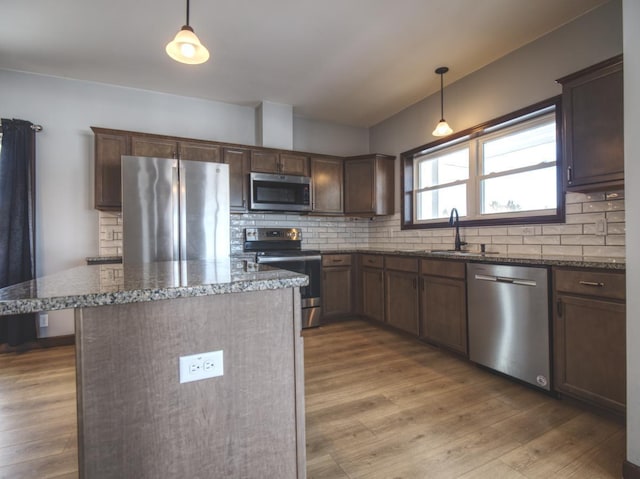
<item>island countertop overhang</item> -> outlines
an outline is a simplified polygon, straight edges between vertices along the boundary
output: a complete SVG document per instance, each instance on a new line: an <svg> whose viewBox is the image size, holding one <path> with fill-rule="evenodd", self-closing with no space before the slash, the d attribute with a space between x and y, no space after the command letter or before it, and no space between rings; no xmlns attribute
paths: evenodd
<svg viewBox="0 0 640 479"><path fill-rule="evenodd" d="M116 272L117 277L105 281L104 274L114 275L114 265L81 266L0 289L0 316L66 309L114 305L191 297L301 287L309 283L306 275L264 266L254 267L241 260L232 258L216 261L181 261L120 265Z"/></svg>

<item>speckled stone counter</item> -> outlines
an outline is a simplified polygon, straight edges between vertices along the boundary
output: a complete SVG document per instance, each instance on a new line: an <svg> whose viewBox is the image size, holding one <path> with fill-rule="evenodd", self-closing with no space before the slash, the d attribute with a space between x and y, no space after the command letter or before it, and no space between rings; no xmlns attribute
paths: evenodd
<svg viewBox="0 0 640 479"><path fill-rule="evenodd" d="M194 261L154 263L138 265L104 265L82 266L27 282L0 289L0 315L16 314L43 311L133 303L188 297L217 295L221 294L279 289L308 285L308 276L264 266L257 267L240 259L232 258L230 260L215 262Z"/></svg>
<svg viewBox="0 0 640 479"><path fill-rule="evenodd" d="M507 264L516 264L537 265L608 269L609 270L626 270L625 258L584 257L539 255L516 255L469 252L458 253L451 251L429 251L423 250L415 251L406 251L394 249L377 249L360 248L356 249L332 250L323 250L322 254L374 254L412 256L424 258L446 259L470 262L483 262Z"/></svg>

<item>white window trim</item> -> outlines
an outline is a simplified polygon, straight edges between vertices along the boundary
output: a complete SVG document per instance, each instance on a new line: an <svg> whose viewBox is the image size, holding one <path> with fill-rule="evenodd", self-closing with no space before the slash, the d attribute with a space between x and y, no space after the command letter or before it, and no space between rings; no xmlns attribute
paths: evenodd
<svg viewBox="0 0 640 479"><path fill-rule="evenodd" d="M436 148L415 154L413 161L413 224L418 225L440 224L446 219L440 218L418 220L418 193L436 190L461 184L467 184L467 196L466 215L459 217L467 221L478 221L496 219L525 219L530 217L553 216L558 215L558 207L549 209L537 210L529 210L521 212L480 213L481 204L480 189L480 184L482 180L553 167L558 168L559 157L552 162L543 162L533 165L484 175L480 174L483 160L482 153L482 144L500 137L526 130L551 121L557 122L556 109L552 106L510 121L504 124L492 126L473 138L467 137L457 139L451 143L440 145ZM469 175L467 179L429 187L418 188L419 174L419 163L426 161L431 157L441 156L443 152L453 152L465 148L469 148ZM561 140L556 137L556 142Z"/></svg>

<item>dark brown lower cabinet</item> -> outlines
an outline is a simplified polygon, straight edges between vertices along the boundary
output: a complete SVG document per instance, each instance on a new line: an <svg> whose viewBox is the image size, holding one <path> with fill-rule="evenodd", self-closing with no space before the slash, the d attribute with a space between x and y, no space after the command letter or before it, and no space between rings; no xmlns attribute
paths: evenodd
<svg viewBox="0 0 640 479"><path fill-rule="evenodd" d="M323 264L322 281L322 313L323 317L347 315L353 312L352 303L352 277L351 254L331 254L329 255L323 255L322 264Z"/></svg>
<svg viewBox="0 0 640 479"><path fill-rule="evenodd" d="M385 256L385 285L386 321L389 325L418 336L419 332L418 303L418 262L416 258Z"/></svg>
<svg viewBox="0 0 640 479"><path fill-rule="evenodd" d="M466 286L464 280L426 276L421 276L420 281L421 317L421 337L425 339L467 355L467 329L466 306Z"/></svg>
<svg viewBox="0 0 640 479"><path fill-rule="evenodd" d="M380 322L385 322L384 285L384 270L373 268L362 268L361 272L362 304L362 314L367 317Z"/></svg>
<svg viewBox="0 0 640 479"><path fill-rule="evenodd" d="M556 285L554 315L554 388L559 392L614 411L624 412L626 400L626 308L624 300L624 274L616 273L581 272L573 270L554 270L554 280Z"/></svg>

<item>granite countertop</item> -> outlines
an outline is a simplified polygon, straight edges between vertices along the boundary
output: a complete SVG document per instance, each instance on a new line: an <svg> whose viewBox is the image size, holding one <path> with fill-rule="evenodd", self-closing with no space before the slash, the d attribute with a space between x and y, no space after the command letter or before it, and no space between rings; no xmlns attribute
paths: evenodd
<svg viewBox="0 0 640 479"><path fill-rule="evenodd" d="M55 274L0 289L0 315L16 314L65 309L141 302L188 297L299 287L308 285L308 276L262 265L255 265L237 258L221 261L200 261L166 262L131 265L103 265L81 266Z"/></svg>
<svg viewBox="0 0 640 479"><path fill-rule="evenodd" d="M591 257L552 255L538 255L500 254L473 252L466 252L462 254L451 251L434 252L426 250L408 251L393 249L381 249L355 248L357 249L323 250L322 254L377 254L411 256L423 258L444 259L472 262L481 262L511 264L562 266L586 268L596 268L614 270L626 270L626 263L624 258Z"/></svg>

